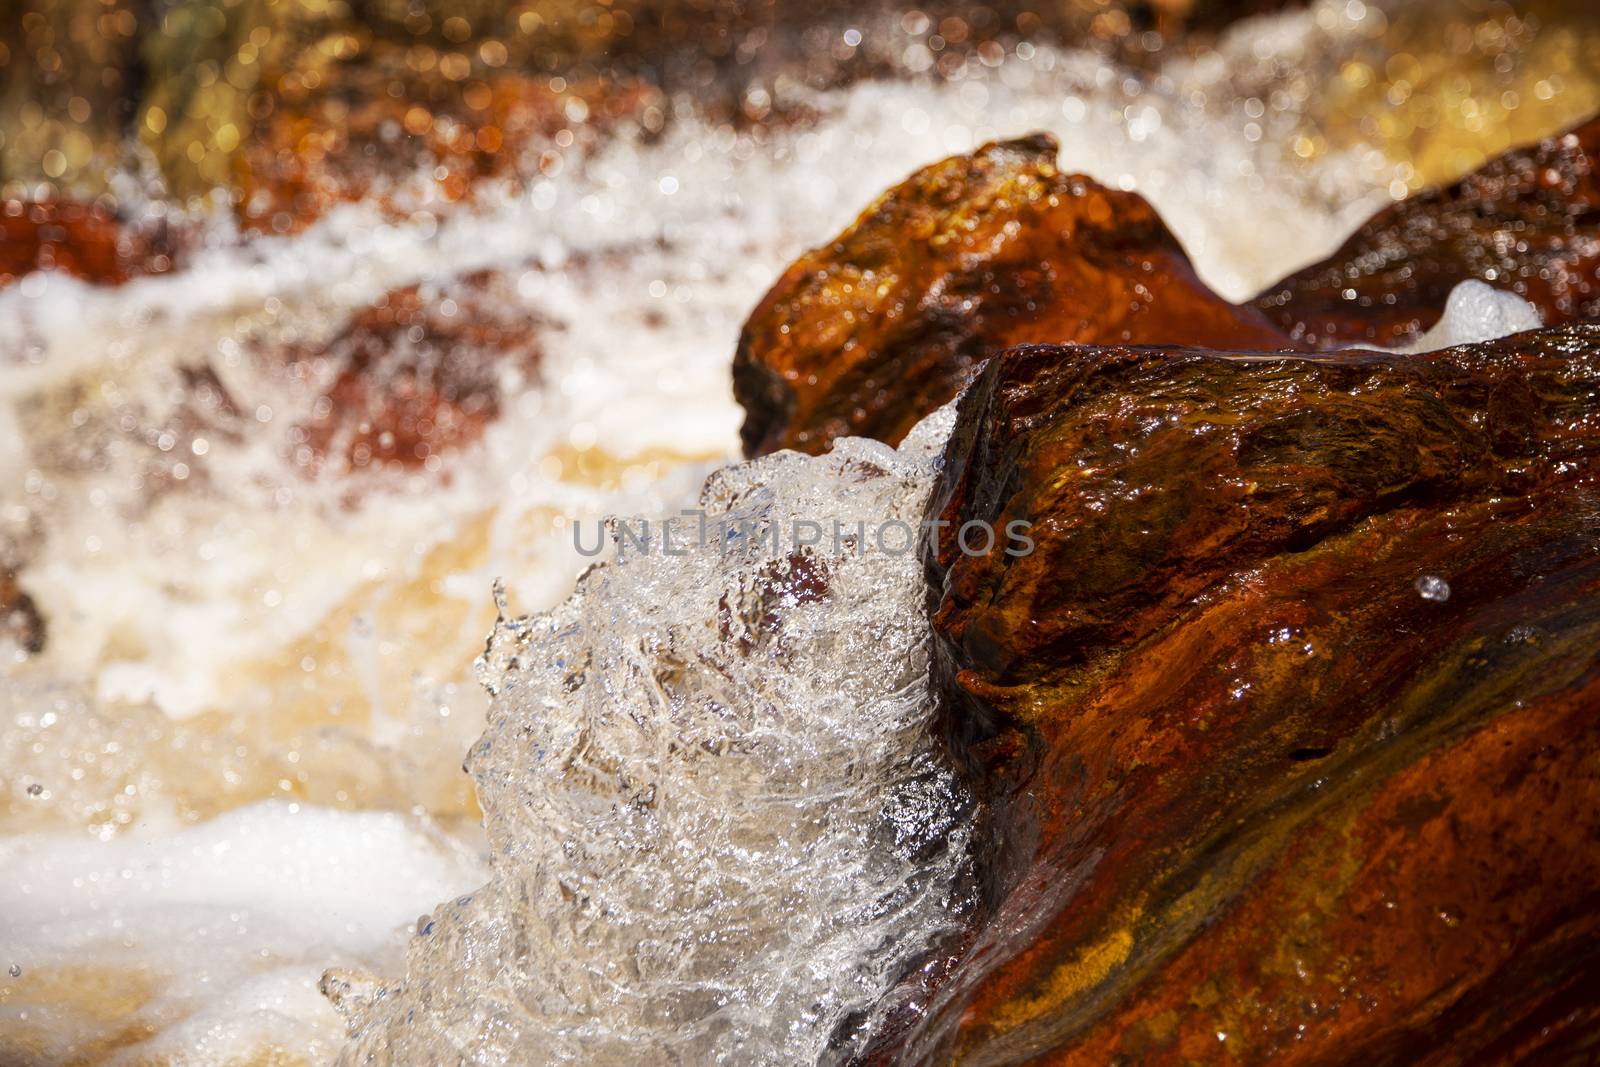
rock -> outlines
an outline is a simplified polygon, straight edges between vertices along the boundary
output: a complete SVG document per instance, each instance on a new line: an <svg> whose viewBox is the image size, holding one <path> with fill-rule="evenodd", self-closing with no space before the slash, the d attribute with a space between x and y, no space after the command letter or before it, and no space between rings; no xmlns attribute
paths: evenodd
<svg viewBox="0 0 1600 1067"><path fill-rule="evenodd" d="M789 447L818 454L841 435L869 436L894 444L923 416L954 396L980 362L1006 345L1037 341L1135 344L1178 341L1226 349L1275 348L1292 344L1257 311L1233 306L1203 285L1176 239L1144 198L1056 170L1057 142L1041 135L986 146L929 166L885 194L834 241L803 256L786 271L745 323L734 362L734 392L747 413L741 436L750 456Z"/></svg>
<svg viewBox="0 0 1600 1067"><path fill-rule="evenodd" d="M1600 419L1600 325L1576 324L1416 357L1353 351L1319 357L1235 355L1189 349L1022 347L991 362L962 402L933 513L950 523L1030 521L1032 554L963 556L949 526L928 563L937 601L935 669L953 744L986 794L976 853L987 864L988 920L932 1004L930 1028L960 1063L1065 1063L1570 1062L1593 1053L1600 1008L1600 596Z"/></svg>
<svg viewBox="0 0 1600 1067"><path fill-rule="evenodd" d="M61 270L92 283L119 284L137 275L166 272L174 266L175 249L165 224L131 227L97 204L66 200L0 200L0 288L36 270Z"/></svg>
<svg viewBox="0 0 1600 1067"><path fill-rule="evenodd" d="M149 67L138 130L172 193L192 200L225 190L246 230L279 233L300 231L340 204L368 198L398 216L465 199L484 178L530 179L559 168L622 119L635 119L661 96L630 79L573 66L579 58L604 47L605 40L574 26L581 5L560 1L537 13L496 2L470 5L372 4L358 10L306 0L243 0L224 9L203 0L178 0L143 44ZM545 26L546 18L571 14L558 30Z"/></svg>
<svg viewBox="0 0 1600 1067"><path fill-rule="evenodd" d="M469 199L476 185L488 178L527 179L554 172L595 144L597 136L658 101L658 95L643 86L591 79L579 85L553 90L550 79L503 71L479 71L469 83L434 72L424 76L406 68L407 49L374 46L364 62L335 65L329 70L337 91L282 93L273 114L256 124L256 135L240 147L236 161L241 220L251 229L289 233L312 223L338 204L372 198L399 216L416 203L417 185L437 204ZM407 90L397 97L385 87L402 84Z"/></svg>
<svg viewBox="0 0 1600 1067"><path fill-rule="evenodd" d="M413 285L392 291L352 317L328 342L294 347L276 357L304 367L306 375L323 378L326 388L308 420L295 433L296 461L313 474L328 469L346 472L368 467L435 468L436 457L476 441L498 415L505 384L534 375L540 362L539 325L524 313L504 276L484 270L443 285Z"/></svg>
<svg viewBox="0 0 1600 1067"><path fill-rule="evenodd" d="M0 565L0 647L9 644L27 654L37 654L45 648L46 630L44 619L34 600L20 586L17 573Z"/></svg>
<svg viewBox="0 0 1600 1067"><path fill-rule="evenodd" d="M1260 38L1244 33L1219 41L1216 50L1239 100L1255 96L1268 104L1262 123L1265 141L1282 143L1298 157L1338 169L1340 157L1384 158L1391 182L1403 183L1412 193L1456 181L1501 154L1569 129L1600 110L1600 8L1567 0L1465 3L1454 0L1409 0L1321 10L1289 62L1284 50L1259 48Z"/></svg>
<svg viewBox="0 0 1600 1067"><path fill-rule="evenodd" d="M1566 133L1499 157L1455 184L1428 191L1378 212L1329 258L1288 277L1259 296L1254 303L1294 336L1325 348L1360 342L1391 346L1408 341L1437 321L1453 288L1461 281L1477 278L1514 291L1538 307L1549 325L1600 316L1600 187L1594 174L1600 159L1600 118Z"/></svg>

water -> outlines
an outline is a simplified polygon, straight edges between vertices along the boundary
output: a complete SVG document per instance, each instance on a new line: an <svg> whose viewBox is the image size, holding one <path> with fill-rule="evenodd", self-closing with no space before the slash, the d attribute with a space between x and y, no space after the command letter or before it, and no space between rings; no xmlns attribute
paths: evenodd
<svg viewBox="0 0 1600 1067"><path fill-rule="evenodd" d="M961 920L968 801L930 734L929 642L920 559L914 550L881 551L874 536L885 523L919 524L954 412L941 412L900 450L852 439L820 459L787 452L715 473L700 496L713 533L700 545L691 516L676 548L634 549L585 573L572 597L548 614L499 621L479 671L494 697L487 730L467 758L485 813L495 875L488 885L433 911L412 943L405 981L345 997L359 1034L341 1063L524 1062L607 1064L810 1064L852 1048L855 1033L868 1031L892 983ZM787 530L808 519L842 531L819 546L795 547Z"/></svg>
<svg viewBox="0 0 1600 1067"><path fill-rule="evenodd" d="M1539 328L1543 323L1538 309L1514 293L1498 290L1481 281L1471 280L1459 283L1447 299L1444 317L1409 346L1403 346L1397 351L1419 353L1484 341Z"/></svg>
<svg viewBox="0 0 1600 1067"><path fill-rule="evenodd" d="M437 1038L438 1021L494 1012L508 1040L570 1054L582 1039L614 1062L805 1062L848 1049L869 1005L944 927L959 889L960 796L927 745L920 656L924 634L910 562L829 557L826 597L784 557L727 569L715 560L650 558L593 572L566 601L587 560L572 549L572 526L613 514L670 514L738 444L727 370L742 318L795 253L832 235L884 188L919 166L990 139L1046 129L1062 140L1064 166L1149 196L1216 288L1237 299L1328 251L1386 195L1393 176L1365 157L1335 155L1301 168L1278 126L1249 112L1229 71L1210 60L1137 77L1094 56L1040 48L968 69L957 82L869 82L814 97L815 121L748 132L685 117L653 140L624 136L518 194L486 185L471 206L424 205L400 220L356 203L294 237L239 239L221 230L185 271L106 290L40 274L0 294L0 561L16 564L49 629L43 654L12 657L0 734L6 964L22 971L0 980L0 1061L170 1057L176 1063L331 1062L344 1025L316 988L325 968L356 976L343 999L371 1049L401 1057ZM478 441L410 470L337 471L299 457L335 369L307 358L383 292L415 284L468 307L475 272L488 272L498 313L535 324L539 358L495 373L501 412ZM781 457L717 476L709 491L716 507L909 515L925 485L917 456L857 447L831 459ZM1245 26L1229 48L1342 33L1343 4ZM470 676L490 627L492 706ZM519 611L552 613L495 624L494 579ZM502 981L456 966L470 945L477 960L511 964ZM404 1026L395 1013L427 990L430 1017Z"/></svg>

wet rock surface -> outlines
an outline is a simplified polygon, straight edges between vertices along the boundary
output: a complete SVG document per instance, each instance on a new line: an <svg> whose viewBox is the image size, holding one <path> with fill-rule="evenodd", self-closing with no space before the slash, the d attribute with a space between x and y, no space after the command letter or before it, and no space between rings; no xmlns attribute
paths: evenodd
<svg viewBox="0 0 1600 1067"><path fill-rule="evenodd" d="M656 135L690 98L697 110L737 125L786 122L809 114L794 93L905 73L905 47L930 40L943 76L1025 39L1096 50L1146 65L1177 41L1206 41L1238 18L1299 5L1281 0L1071 0L1046 7L1012 0L986 4L833 1L797 6L765 0L569 0L328 4L312 0L174 1L160 6L117 0L86 7L71 0L22 0L0 31L0 185L48 183L60 193L93 197L110 191L112 176L129 170L129 145L139 141L154 165L150 195L196 205L229 202L246 230L279 233L303 229L338 204L369 197L391 198L413 171L433 175L393 201L397 212L459 201L483 178L539 179L623 122Z"/></svg>
<svg viewBox="0 0 1600 1067"><path fill-rule="evenodd" d="M1461 281L1476 278L1515 292L1539 307L1548 326L1600 316L1600 190L1595 173L1600 157L1600 119L1592 120L1566 133L1502 155L1457 183L1420 194L1380 211L1329 258L1288 277L1259 296L1254 303L1294 337L1325 348L1356 343L1389 346L1406 342L1438 321L1452 288Z"/></svg>
<svg viewBox="0 0 1600 1067"><path fill-rule="evenodd" d="M581 154L623 117L636 120L661 97L648 87L592 80L578 87L551 89L549 79L491 70L465 90L441 74L425 78L404 70L405 50L394 48L365 64L335 68L337 91L299 94L286 99L239 154L240 196L244 225L268 232L292 232L315 222L337 205L373 197L399 218L420 203L445 204L468 199L480 182L493 177L528 178L558 171L569 157ZM399 99L384 91L402 72L408 76L409 94ZM394 178L427 172L428 181L407 186ZM577 147L571 126L582 132L584 144Z"/></svg>
<svg viewBox="0 0 1600 1067"><path fill-rule="evenodd" d="M1573 325L1425 355L1254 356L1176 349L1021 347L992 362L963 401L933 509L951 524L928 565L937 604L935 670L955 748L985 792L990 919L933 1003L932 1031L960 1063L1376 1062L1574 1062L1594 1055L1600 969L1600 760L1600 617L1594 395L1600 383L1600 326ZM1033 554L963 556L954 543L962 522L1032 522Z"/></svg>
<svg viewBox="0 0 1600 1067"><path fill-rule="evenodd" d="M955 396L979 363L1007 345L1037 341L1132 344L1179 341L1226 349L1293 347L1259 311L1232 306L1201 283L1181 246L1145 199L1056 169L1057 142L1041 135L986 146L925 168L885 194L834 241L800 258L777 282L752 314L741 335L733 370L735 395L748 413L740 434L750 456L788 447L817 454L841 435L868 436L895 444L922 416Z"/></svg>

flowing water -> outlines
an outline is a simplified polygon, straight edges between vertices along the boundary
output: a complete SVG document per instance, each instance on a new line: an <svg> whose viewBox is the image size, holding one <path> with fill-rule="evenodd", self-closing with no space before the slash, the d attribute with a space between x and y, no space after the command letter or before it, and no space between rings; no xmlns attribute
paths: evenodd
<svg viewBox="0 0 1600 1067"><path fill-rule="evenodd" d="M917 957L956 931L967 908L963 887L967 798L931 735L928 642L920 558L905 531L919 525L954 414L950 407L930 418L900 449L852 438L821 459L788 452L720 470L707 481L695 510L642 547L617 532L616 557L585 573L572 597L547 615L498 621L479 671L493 699L488 729L468 755L493 852L490 884L422 919L403 983L373 989L369 979L330 979L360 1030L342 1063L545 1062L609 1064L808 1063L853 1049L894 1006L884 996ZM830 527L820 539L805 523L823 520Z"/></svg>
<svg viewBox="0 0 1600 1067"><path fill-rule="evenodd" d="M928 737L921 582L914 558L840 552L648 554L591 570L572 539L607 514L671 515L738 446L728 368L740 322L781 268L914 168L992 138L1048 130L1063 142L1063 166L1151 198L1216 289L1237 300L1325 252L1393 191L1394 171L1372 153L1335 153L1299 166L1290 135L1305 94L1263 98L1239 72L1275 48L1325 48L1362 30L1357 5L1328 5L1240 27L1211 59L1140 75L1088 54L1024 47L951 80L877 80L813 96L807 121L742 131L687 115L655 137L624 135L524 189L485 187L470 205L419 204L403 217L357 202L293 236L242 238L219 227L183 271L106 290L39 273L0 293L0 544L49 627L45 651L13 656L1 706L0 1063L333 1063L346 1033L318 978L360 1031L346 1061L435 1062L469 1050L474 1062L807 1063L852 1045L888 1009L880 996L961 913L964 797ZM308 429L329 418L327 366L309 358L382 294L416 284L442 316L492 314L531 327L530 358L492 368L501 409L477 442L402 472L307 461ZM941 429L936 421L899 451L854 441L820 460L785 455L713 474L702 495L708 512L875 521L919 515Z"/></svg>

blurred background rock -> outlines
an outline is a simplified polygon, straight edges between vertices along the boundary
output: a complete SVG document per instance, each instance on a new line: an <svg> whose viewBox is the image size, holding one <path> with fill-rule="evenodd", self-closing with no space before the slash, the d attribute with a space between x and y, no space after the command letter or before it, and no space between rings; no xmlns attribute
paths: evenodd
<svg viewBox="0 0 1600 1067"><path fill-rule="evenodd" d="M1585 0L1355 0L1306 8L1285 0L1063 0L1041 5L1007 0L985 4L751 0L12 0L21 7L0 22L0 179L13 229L25 205L67 199L127 218L152 203L232 213L246 229L281 233L303 227L334 203L380 193L402 177L430 176L445 200L462 199L484 175L516 179L560 167L562 155L622 123L652 135L685 108L742 126L805 119L807 93L861 78L962 78L969 64L992 64L1007 51L1044 44L1095 49L1150 78L1181 61L1226 64L1238 91L1241 122L1294 124L1293 153L1305 160L1350 147L1383 153L1395 166L1396 195L1460 175L1502 150L1570 125L1600 107L1600 6ZM1295 8L1339 38L1312 56L1301 39L1281 50L1231 47L1217 32L1241 17ZM133 248L121 270L151 269L148 250Z"/></svg>

